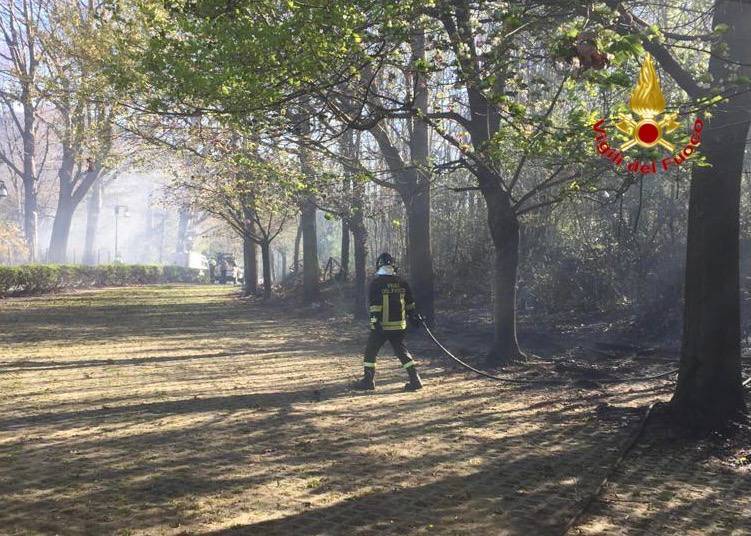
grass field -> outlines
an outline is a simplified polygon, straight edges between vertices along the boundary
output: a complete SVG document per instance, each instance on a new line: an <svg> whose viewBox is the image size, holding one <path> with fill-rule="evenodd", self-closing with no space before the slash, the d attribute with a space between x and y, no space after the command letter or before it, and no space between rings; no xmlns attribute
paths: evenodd
<svg viewBox="0 0 751 536"><path fill-rule="evenodd" d="M421 393L402 393L403 373L386 350L379 359L379 390L366 395L348 390L347 383L360 374L364 327L325 310L307 310L283 304L268 305L237 299L229 288L202 286L163 286L104 290L0 301L0 534L488 534L558 534L601 480L641 417L640 406L669 395L670 385L663 382L590 390L571 386L557 387L500 385L449 369L425 339L412 335L412 343L427 386ZM573 533L751 534L751 475L743 462L734 466L697 448L684 448L657 439L642 442Z"/></svg>

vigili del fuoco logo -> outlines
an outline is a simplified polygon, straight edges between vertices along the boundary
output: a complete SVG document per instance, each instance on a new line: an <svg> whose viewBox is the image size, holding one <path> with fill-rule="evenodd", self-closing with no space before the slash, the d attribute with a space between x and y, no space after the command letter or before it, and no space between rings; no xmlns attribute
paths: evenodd
<svg viewBox="0 0 751 536"><path fill-rule="evenodd" d="M651 55L647 54L641 66L639 79L632 92L629 104L632 113L619 115L615 127L629 138L616 149L610 145L605 127L605 118L599 119L593 126L596 150L601 155L612 162L618 168L625 167L628 171L645 175L668 171L671 166L680 166L692 155L697 152L701 139L704 122L700 117L695 119L689 143L676 153L675 146L665 137L678 129L681 125L676 121L677 113L665 113L665 101ZM638 159L627 160L625 153L636 146L647 148L660 147L671 155L660 160L642 161Z"/></svg>

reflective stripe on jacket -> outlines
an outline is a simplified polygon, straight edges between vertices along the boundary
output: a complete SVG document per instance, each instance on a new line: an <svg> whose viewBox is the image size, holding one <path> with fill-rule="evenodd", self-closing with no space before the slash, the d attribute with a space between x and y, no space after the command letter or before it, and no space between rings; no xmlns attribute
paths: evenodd
<svg viewBox="0 0 751 536"><path fill-rule="evenodd" d="M415 309L415 305L409 285L396 275L379 275L371 282L369 294L369 305L371 329L375 329L378 324L385 331L407 330L407 313Z"/></svg>

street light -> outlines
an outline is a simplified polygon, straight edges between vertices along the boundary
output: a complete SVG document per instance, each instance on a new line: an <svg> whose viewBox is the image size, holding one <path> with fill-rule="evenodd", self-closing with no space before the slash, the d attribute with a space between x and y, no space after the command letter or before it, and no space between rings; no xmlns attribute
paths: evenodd
<svg viewBox="0 0 751 536"><path fill-rule="evenodd" d="M120 263L121 261L118 251L118 220L122 208L123 217L127 218L130 217L128 207L124 205L117 205L114 207L115 213L115 254L114 263Z"/></svg>
<svg viewBox="0 0 751 536"><path fill-rule="evenodd" d="M5 181L0 181L0 199L2 199L8 197L8 190L4 182Z"/></svg>

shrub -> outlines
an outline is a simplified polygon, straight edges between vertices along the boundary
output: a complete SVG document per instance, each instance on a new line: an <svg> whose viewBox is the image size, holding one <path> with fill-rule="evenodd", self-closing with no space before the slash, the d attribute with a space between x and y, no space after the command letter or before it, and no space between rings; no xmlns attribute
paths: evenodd
<svg viewBox="0 0 751 536"><path fill-rule="evenodd" d="M208 282L208 275L201 270L195 269L191 269L179 266L164 266L163 269L162 276L163 282L192 283L204 283Z"/></svg>
<svg viewBox="0 0 751 536"><path fill-rule="evenodd" d="M177 266L135 265L126 264L89 266L79 265L39 265L0 266L0 298L10 296L40 294L51 292L66 288L79 288L113 286L142 285L165 283L207 283L206 274L201 270Z"/></svg>

